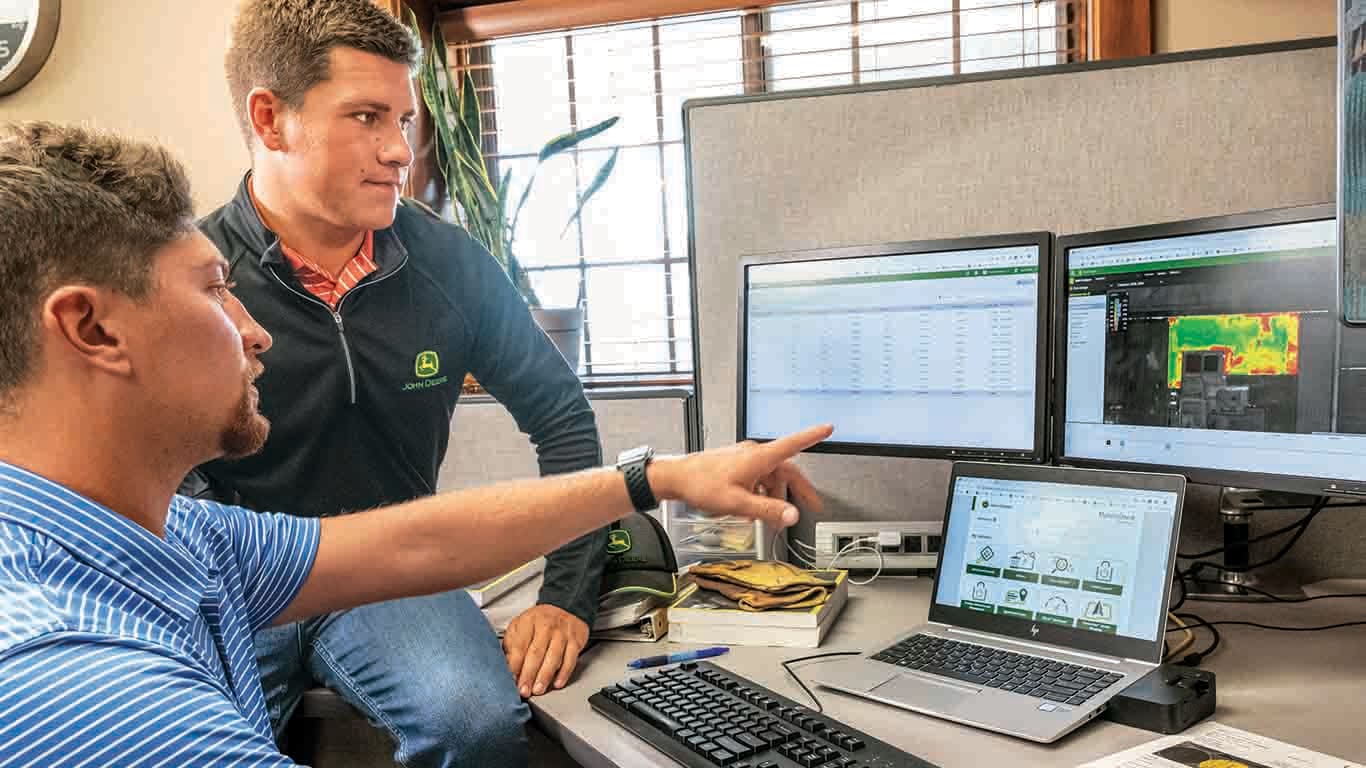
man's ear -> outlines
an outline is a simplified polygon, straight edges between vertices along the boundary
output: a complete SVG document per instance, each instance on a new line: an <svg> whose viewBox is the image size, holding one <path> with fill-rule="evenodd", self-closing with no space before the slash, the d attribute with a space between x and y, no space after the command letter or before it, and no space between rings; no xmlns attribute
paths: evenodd
<svg viewBox="0 0 1366 768"><path fill-rule="evenodd" d="M57 289L48 296L42 307L41 325L49 345L59 345L62 352L79 357L91 365L114 375L129 376L132 367L123 330L111 311L118 300L107 291L84 285L68 285Z"/></svg>
<svg viewBox="0 0 1366 768"><path fill-rule="evenodd" d="M285 149L283 125L285 105L270 89L258 87L251 90L247 98L247 108L249 120L256 142L262 147L271 151L279 151Z"/></svg>

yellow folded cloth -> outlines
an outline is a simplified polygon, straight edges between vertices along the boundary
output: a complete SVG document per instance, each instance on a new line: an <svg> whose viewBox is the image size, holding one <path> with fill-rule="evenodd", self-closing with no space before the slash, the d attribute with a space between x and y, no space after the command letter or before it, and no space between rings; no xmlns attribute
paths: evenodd
<svg viewBox="0 0 1366 768"><path fill-rule="evenodd" d="M823 604L836 584L835 577L816 574L779 561L736 560L695 565L690 571L694 581L702 588L718 592L735 601L744 610L759 611L777 608L789 609L814 607Z"/></svg>
<svg viewBox="0 0 1366 768"><path fill-rule="evenodd" d="M767 592L778 593L798 587L818 587L833 588L837 582L834 573L827 575L805 570L785 562L769 560L728 560L709 563L697 564L690 569L690 573L710 580L727 582Z"/></svg>
<svg viewBox="0 0 1366 768"><path fill-rule="evenodd" d="M828 591L820 587L804 587L798 592L773 594L725 582L715 581L693 576L694 583L700 588L717 592L736 602L740 609L755 612L774 609L790 609L815 607L824 603L828 598Z"/></svg>

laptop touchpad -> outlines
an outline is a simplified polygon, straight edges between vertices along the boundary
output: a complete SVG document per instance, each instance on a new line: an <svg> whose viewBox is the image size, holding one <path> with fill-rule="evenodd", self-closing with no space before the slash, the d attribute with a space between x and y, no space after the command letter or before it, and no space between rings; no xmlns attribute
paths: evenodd
<svg viewBox="0 0 1366 768"><path fill-rule="evenodd" d="M980 689L954 681L944 680L909 674L901 674L874 689L870 694L874 696L944 713L950 713L955 708L972 700L980 693Z"/></svg>

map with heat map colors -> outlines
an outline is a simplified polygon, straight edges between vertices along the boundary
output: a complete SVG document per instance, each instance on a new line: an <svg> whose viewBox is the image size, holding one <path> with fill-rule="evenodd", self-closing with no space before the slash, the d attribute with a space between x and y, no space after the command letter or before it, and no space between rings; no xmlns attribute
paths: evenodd
<svg viewBox="0 0 1366 768"><path fill-rule="evenodd" d="M1299 312L1186 316L1169 318L1169 385L1173 390L1181 386L1183 353L1188 351L1219 350L1225 351L1226 374L1259 375L1297 375L1299 367Z"/></svg>

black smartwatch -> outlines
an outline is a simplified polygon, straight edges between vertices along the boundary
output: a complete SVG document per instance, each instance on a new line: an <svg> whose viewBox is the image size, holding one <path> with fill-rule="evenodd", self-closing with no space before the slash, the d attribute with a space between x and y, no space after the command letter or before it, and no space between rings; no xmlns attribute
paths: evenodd
<svg viewBox="0 0 1366 768"><path fill-rule="evenodd" d="M615 467L623 473L630 498L636 511L643 512L657 508L659 504L648 482L646 468L654 454L654 450L647 446L639 446L620 453Z"/></svg>

